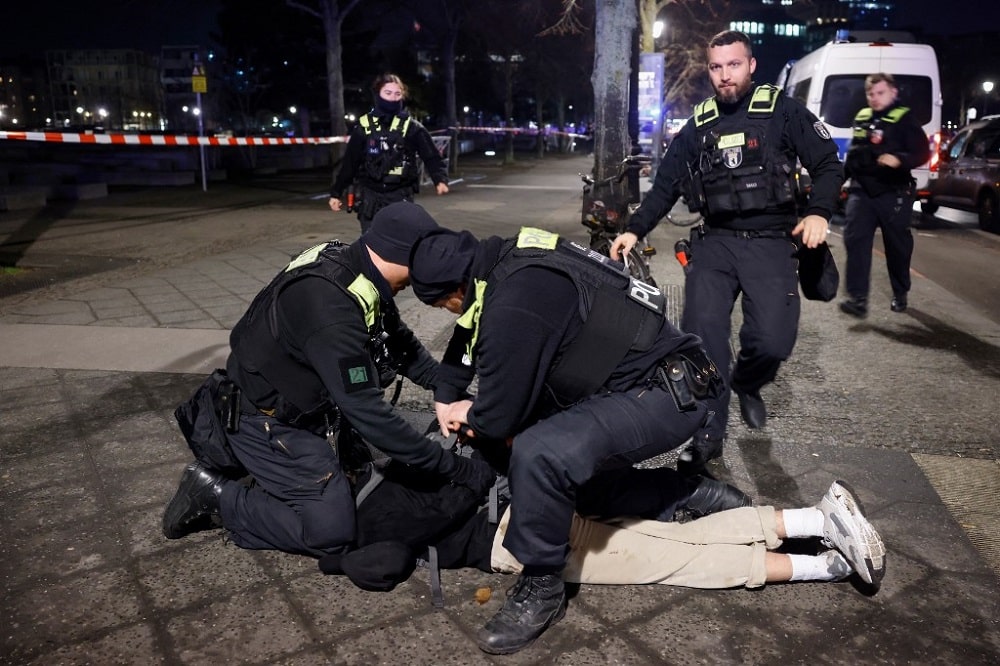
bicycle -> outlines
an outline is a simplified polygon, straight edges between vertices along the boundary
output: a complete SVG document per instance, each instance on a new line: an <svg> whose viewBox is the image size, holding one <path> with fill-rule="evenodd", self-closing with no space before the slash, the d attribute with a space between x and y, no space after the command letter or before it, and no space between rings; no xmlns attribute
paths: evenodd
<svg viewBox="0 0 1000 666"><path fill-rule="evenodd" d="M599 181L589 174L579 174L584 184L583 191L582 224L589 229L590 237L590 249L609 257L611 244L626 228L630 217L638 207L638 202L623 202L621 196L615 194L615 186L620 184L630 171L641 169L651 164L651 158L647 155L635 155L627 157L620 162L615 174ZM622 261L631 277L655 287L655 281L651 276L649 258L656 254L656 249L643 238L639 250L639 244L622 257ZM601 196L606 191L606 197Z"/></svg>

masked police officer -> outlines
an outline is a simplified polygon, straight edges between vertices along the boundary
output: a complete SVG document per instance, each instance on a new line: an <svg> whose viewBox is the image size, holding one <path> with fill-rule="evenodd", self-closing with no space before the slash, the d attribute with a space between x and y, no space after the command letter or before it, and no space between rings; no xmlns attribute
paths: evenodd
<svg viewBox="0 0 1000 666"><path fill-rule="evenodd" d="M705 222L691 235L692 260L687 271L682 329L701 337L711 359L724 373L739 399L743 419L751 429L763 427L768 414L759 389L774 380L782 361L789 356L795 343L800 311L795 243L814 248L825 242L843 177L834 142L824 124L799 103L769 85L755 86L752 79L756 66L748 36L738 31L724 31L711 38L707 49L708 71L716 95L696 105L694 114L672 142L656 174L653 187L612 248L612 257L627 251L669 211L683 193L689 206L703 215ZM679 456L678 468L695 472L721 453L727 430L730 393L728 389L709 405L716 415ZM803 218L797 218L795 174L797 158L812 178L812 189ZM740 349L730 376L731 313L736 300L742 294L743 323L739 335Z"/></svg>
<svg viewBox="0 0 1000 666"><path fill-rule="evenodd" d="M865 90L869 106L860 110L855 117L852 140L845 161L845 173L849 180L844 243L847 253L845 285L849 298L839 305L843 312L861 318L867 316L873 241L876 228L881 228L893 298L890 307L893 312L905 312L910 284L910 263L913 247L910 221L915 193L915 183L910 171L928 160L930 152L927 138L909 108L898 104L898 89L891 74L877 73L866 77Z"/></svg>
<svg viewBox="0 0 1000 666"><path fill-rule="evenodd" d="M353 428L360 437L397 461L483 493L495 479L487 463L457 456L413 429L382 397L396 370L425 388L434 387L439 366L400 319L392 297L409 284L408 256L418 237L439 227L419 205L401 201L380 210L367 234L353 244L323 243L301 253L262 290L232 331L226 394L236 412L219 419L228 426L228 449L253 483L240 483L202 459L187 466L178 489L163 515L164 536L175 539L208 527L224 527L235 544L248 549L274 549L316 557L346 548L355 537L355 501L340 458L327 439L332 430Z"/></svg>
<svg viewBox="0 0 1000 666"><path fill-rule="evenodd" d="M511 492L510 525L503 543L525 566L503 607L479 633L478 644L486 653L505 654L522 649L563 616L567 599L561 574L568 554L570 527L575 507L588 514L606 511L622 515L654 515L679 501L691 503L692 488L645 484L621 475L635 464L681 445L709 418L704 398L721 391L721 380L694 335L681 333L664 317L665 297L658 289L632 279L620 264L547 231L525 228L514 240L494 237L479 241L468 232L437 232L420 239L411 257L411 280L418 299L461 315L442 361L435 392L436 410L442 430L463 432L475 447L485 440L509 443L508 479ZM748 503L746 496L728 485L715 482L694 486L710 512ZM479 379L475 399L462 399L474 374Z"/></svg>
<svg viewBox="0 0 1000 666"><path fill-rule="evenodd" d="M367 230L376 212L389 203L406 200L412 201L413 195L419 191L420 169L418 158L423 162L439 196L449 192L447 181L447 166L428 131L403 108L407 90L401 79L393 74L384 74L376 78L372 88L375 99L375 107L362 116L352 131L340 169L331 187L329 205L334 212L340 211L349 197L354 196L348 203L357 213L362 232ZM353 190L353 195L347 193L350 186Z"/></svg>

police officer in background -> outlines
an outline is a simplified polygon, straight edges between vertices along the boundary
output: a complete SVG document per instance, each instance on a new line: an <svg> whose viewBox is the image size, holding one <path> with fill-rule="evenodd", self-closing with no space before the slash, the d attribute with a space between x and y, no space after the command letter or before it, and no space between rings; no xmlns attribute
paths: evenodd
<svg viewBox="0 0 1000 666"><path fill-rule="evenodd" d="M721 455L727 427L731 386L740 400L741 415L749 428L763 428L768 414L759 390L775 378L781 363L790 355L796 341L800 307L796 258L797 246L816 247L825 242L843 178L836 148L824 124L798 102L771 85L755 86L752 79L756 66L747 34L727 30L712 37L707 48L708 72L716 95L696 105L694 115L675 137L657 171L652 189L612 246L612 257L628 252L684 196L690 208L702 214L705 222L691 233L692 261L687 270L682 330L700 336L711 359L730 381L726 391L709 404L715 415L679 456L678 469L699 472L707 461ZM797 158L812 178L812 189L803 218L797 217L795 172ZM731 315L736 299L742 294L743 323L739 334L740 350L733 366L730 349Z"/></svg>
<svg viewBox="0 0 1000 666"><path fill-rule="evenodd" d="M437 232L420 239L410 259L413 294L422 301L461 315L443 359L435 391L436 411L443 432L461 431L477 449L498 441L510 457L506 469L511 493L510 522L503 544L525 567L501 609L478 634L478 647L491 654L508 654L524 648L563 616L567 599L561 574L566 562L573 513L642 516L670 520L676 507L695 504L705 513L749 504L749 498L730 486L708 478L688 479L671 470L673 483L658 475L638 477L631 465L676 448L703 426L709 415L703 398L717 394L722 382L694 335L681 333L664 317L665 298L659 290L631 279L620 264L543 230L526 228L514 240L494 237L479 241L468 232ZM475 374L479 388L473 401L463 397Z"/></svg>
<svg viewBox="0 0 1000 666"><path fill-rule="evenodd" d="M844 242L847 253L845 285L849 297L839 305L843 312L861 318L867 316L872 258L872 245L876 227L881 229L893 298L890 305L892 312L904 312L907 307L907 295L911 285L910 264L913 248L910 221L915 194L915 183L910 171L929 160L930 152L927 137L909 109L898 104L898 89L891 74L877 73L866 77L865 90L869 106L860 110L854 120L853 136L845 161L845 172L849 180Z"/></svg>
<svg viewBox="0 0 1000 666"><path fill-rule="evenodd" d="M274 549L318 557L345 549L355 538L355 501L340 458L327 439L332 430L353 428L363 439L399 462L485 494L495 478L487 463L458 456L415 430L383 399L383 391L392 381L396 370L424 388L434 387L439 366L400 319L392 297L409 284L408 257L417 238L439 227L419 205L401 201L380 210L364 237L347 246L334 242L320 244L301 253L262 290L232 331L226 395L237 397L227 445L254 482L246 486L200 460L188 465L162 520L166 538L178 538L201 529L224 526L233 542L247 549Z"/></svg>
<svg viewBox="0 0 1000 666"><path fill-rule="evenodd" d="M393 74L383 74L375 79L372 89L375 99L375 107L362 116L352 131L340 169L331 186L329 204L334 213L341 210L350 195L354 200L347 203L357 211L362 232L366 231L377 211L392 202L413 201L413 195L419 191L420 169L418 158L423 162L439 196L449 192L447 181L447 165L434 143L430 133L403 108L407 90L401 79ZM348 194L349 188L353 188L353 195Z"/></svg>

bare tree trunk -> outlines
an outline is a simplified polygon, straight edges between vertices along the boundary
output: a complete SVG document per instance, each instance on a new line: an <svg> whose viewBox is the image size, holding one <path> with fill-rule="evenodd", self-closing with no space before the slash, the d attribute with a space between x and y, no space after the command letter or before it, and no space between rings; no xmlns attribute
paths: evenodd
<svg viewBox="0 0 1000 666"><path fill-rule="evenodd" d="M344 117L344 110L342 60L341 28L343 20L337 0L321 0L323 26L326 40L326 56L328 97L330 113L331 131L332 136L343 136L346 132L346 125Z"/></svg>
<svg viewBox="0 0 1000 666"><path fill-rule="evenodd" d="M450 128L457 128L459 124L457 114L456 88L455 81L455 49L457 37L457 29L448 33L442 42L441 51L442 76L444 83L446 124ZM449 169L450 173L456 173L459 150L459 133L457 129L451 129L451 142L449 154Z"/></svg>
<svg viewBox="0 0 1000 666"><path fill-rule="evenodd" d="M545 131L543 114L544 108L544 101L541 94L536 94L535 99L536 125L538 130L536 146L536 154L539 159L544 157L546 150L547 135Z"/></svg>
<svg viewBox="0 0 1000 666"><path fill-rule="evenodd" d="M594 106L594 138L595 174L598 179L607 178L613 174L619 161L628 154L630 145L627 124L629 107L630 55L638 17L635 2L618 0L596 0L595 40L595 56L592 83L595 95Z"/></svg>
<svg viewBox="0 0 1000 666"><path fill-rule="evenodd" d="M512 120L514 111L513 90L514 74L515 66L512 55L508 55L504 63L505 85L505 99L504 103L505 119L505 125ZM512 163L515 161L514 154L514 136L513 127L509 127L506 133L504 163Z"/></svg>

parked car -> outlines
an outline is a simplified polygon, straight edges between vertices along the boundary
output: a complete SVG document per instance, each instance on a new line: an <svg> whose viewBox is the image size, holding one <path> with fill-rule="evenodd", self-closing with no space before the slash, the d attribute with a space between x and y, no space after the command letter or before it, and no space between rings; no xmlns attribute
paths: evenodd
<svg viewBox="0 0 1000 666"><path fill-rule="evenodd" d="M922 203L922 211L932 214L941 205L972 211L978 214L980 229L1000 233L1000 115L987 117L960 129L941 151L937 172L937 178L930 181L929 196Z"/></svg>

